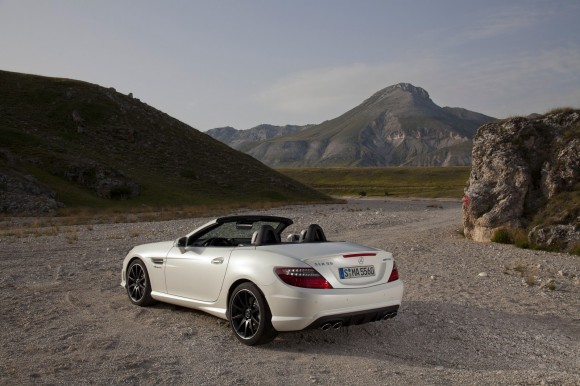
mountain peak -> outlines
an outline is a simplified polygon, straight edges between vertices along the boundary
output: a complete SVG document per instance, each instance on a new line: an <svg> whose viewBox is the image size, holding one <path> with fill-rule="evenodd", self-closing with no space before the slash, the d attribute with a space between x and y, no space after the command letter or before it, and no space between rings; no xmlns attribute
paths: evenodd
<svg viewBox="0 0 580 386"><path fill-rule="evenodd" d="M428 92L424 89L420 87L417 87L409 83L400 83L393 86L392 86L394 89L398 88L411 93L427 99L430 97Z"/></svg>
<svg viewBox="0 0 580 386"><path fill-rule="evenodd" d="M375 95L384 95L392 93L393 91L400 90L407 92L422 98L429 99L430 97L428 92L424 89L420 87L417 87L409 83L399 83L385 88L376 93Z"/></svg>

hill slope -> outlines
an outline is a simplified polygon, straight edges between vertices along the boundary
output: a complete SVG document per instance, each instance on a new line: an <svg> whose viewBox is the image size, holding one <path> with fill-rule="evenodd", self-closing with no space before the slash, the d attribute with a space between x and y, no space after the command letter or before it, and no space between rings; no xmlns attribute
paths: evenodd
<svg viewBox="0 0 580 386"><path fill-rule="evenodd" d="M132 97L121 94L112 89L74 80L51 78L0 71L0 189L2 193L0 201L0 212L35 211L51 210L58 206L165 205L205 205L267 201L274 202L295 202L327 200L326 196L270 169L254 159L227 146Z"/></svg>
<svg viewBox="0 0 580 386"><path fill-rule="evenodd" d="M295 133L257 142L251 148L247 147L243 150L270 166L283 167L326 166L396 166L400 165L419 166L460 166L469 165L471 161L471 141L478 127L494 119L494 118L459 108L439 107L431 100L426 90L407 83L401 83L384 89L376 93L360 105L338 117L315 126Z"/></svg>

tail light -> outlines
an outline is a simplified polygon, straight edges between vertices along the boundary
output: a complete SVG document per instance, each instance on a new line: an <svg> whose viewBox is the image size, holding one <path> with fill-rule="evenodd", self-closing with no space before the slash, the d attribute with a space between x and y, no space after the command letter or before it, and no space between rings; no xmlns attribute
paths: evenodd
<svg viewBox="0 0 580 386"><path fill-rule="evenodd" d="M391 282L399 279L399 276L397 267L395 262L393 260L393 268L389 277L388 282Z"/></svg>
<svg viewBox="0 0 580 386"><path fill-rule="evenodd" d="M275 271L279 278L285 283L293 286L305 288L326 289L333 289L332 285L321 275L313 268L276 268Z"/></svg>

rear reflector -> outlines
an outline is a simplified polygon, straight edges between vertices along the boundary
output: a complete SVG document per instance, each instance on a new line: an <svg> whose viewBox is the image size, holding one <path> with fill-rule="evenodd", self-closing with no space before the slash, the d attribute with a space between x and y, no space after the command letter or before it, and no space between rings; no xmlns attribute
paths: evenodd
<svg viewBox="0 0 580 386"><path fill-rule="evenodd" d="M293 286L305 288L328 289L333 289L332 285L321 275L313 268L276 268L275 271L279 278L285 283Z"/></svg>
<svg viewBox="0 0 580 386"><path fill-rule="evenodd" d="M343 258L363 257L372 256L376 256L376 253L372 253L368 252L369 253L359 253L347 254L343 255Z"/></svg>
<svg viewBox="0 0 580 386"><path fill-rule="evenodd" d="M398 274L398 270L395 262L393 260L393 268L389 277L388 282L392 282L393 281L398 280L399 276Z"/></svg>

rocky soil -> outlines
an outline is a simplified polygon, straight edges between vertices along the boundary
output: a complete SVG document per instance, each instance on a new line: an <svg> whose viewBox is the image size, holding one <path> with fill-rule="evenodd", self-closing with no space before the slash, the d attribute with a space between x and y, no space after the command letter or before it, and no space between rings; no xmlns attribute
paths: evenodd
<svg viewBox="0 0 580 386"><path fill-rule="evenodd" d="M461 202L449 201L360 200L341 205L287 207L267 212L296 219L295 231L313 223L321 224L330 240L348 240L393 251L406 289L400 314L391 320L324 332L319 330L281 334L270 345L249 348L236 341L226 322L190 309L161 304L145 309L131 305L120 283L121 261L133 244L177 238L208 219L197 219L162 222L79 226L18 230L21 218L2 218L12 229L0 236L0 325L0 384L195 384L199 385L274 384L369 385L400 384L499 384L522 385L537 384L580 385L580 257L571 255L518 249L508 245L476 243L462 237Z"/></svg>

